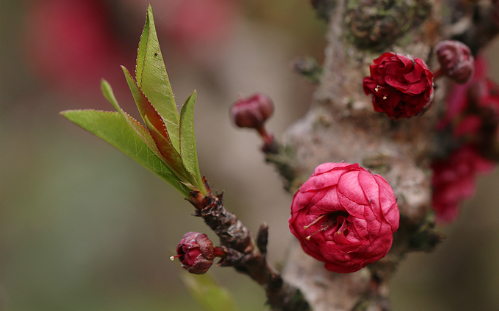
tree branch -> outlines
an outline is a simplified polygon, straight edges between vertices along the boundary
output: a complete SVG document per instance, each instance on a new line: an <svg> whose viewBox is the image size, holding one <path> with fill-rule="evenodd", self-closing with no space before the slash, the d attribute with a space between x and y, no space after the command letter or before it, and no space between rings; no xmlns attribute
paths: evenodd
<svg viewBox="0 0 499 311"><path fill-rule="evenodd" d="M294 151L293 161L269 161L274 155L266 155L267 161L275 165L284 178L285 188L294 192L319 164L326 162L342 162L357 163L383 175L393 188L398 200L401 216L400 229L395 233L392 249L386 257L362 270L349 274L337 274L326 270L322 263L306 255L297 242L293 243L283 273L289 281L301 289L314 310L389 310L387 281L407 252L417 250L430 250L443 238L433 231L434 221L426 216L430 208L430 177L428 173L434 125L438 114L438 108L433 108L423 116L404 120L393 121L384 115L373 111L371 99L362 92L362 80L368 73L369 64L383 52L394 51L429 60L433 45L439 40L438 21L430 12L432 8L427 1L390 2L379 0L360 0L356 1L337 1L329 19L328 45L320 85L315 94L315 100L306 116L288 129L285 139L287 148ZM443 97L441 89L435 96L434 105L438 106ZM432 9L434 13L439 10L437 2ZM283 163L294 163L289 165L283 170Z"/></svg>
<svg viewBox="0 0 499 311"><path fill-rule="evenodd" d="M301 293L300 290L284 281L280 274L275 271L268 263L266 259L266 253L268 234L268 227L263 224L260 228L257 239L257 245L254 244L251 231L233 214L227 211L223 204L223 194L215 195L204 179L206 187L209 191L208 195L203 198L199 198L196 192L191 193L196 209L195 216L203 218L206 224L219 236L221 244L225 249L228 255L220 261L219 265L224 266L232 266L239 272L248 275L256 282L264 287L267 298L267 302L275 311L306 311L310 310L310 306Z"/></svg>

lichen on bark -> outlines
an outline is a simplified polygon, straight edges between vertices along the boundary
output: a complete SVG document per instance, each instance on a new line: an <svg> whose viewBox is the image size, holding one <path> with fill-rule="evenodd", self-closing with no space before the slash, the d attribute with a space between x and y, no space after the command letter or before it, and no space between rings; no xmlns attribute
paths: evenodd
<svg viewBox="0 0 499 311"><path fill-rule="evenodd" d="M360 49L369 49L375 51L379 51L388 47L394 43L412 28L416 27L424 21L430 12L431 6L429 2L425 0L421 1L415 0L404 1L384 0L351 0L346 3L344 19L345 25L345 36L349 42L353 44Z"/></svg>

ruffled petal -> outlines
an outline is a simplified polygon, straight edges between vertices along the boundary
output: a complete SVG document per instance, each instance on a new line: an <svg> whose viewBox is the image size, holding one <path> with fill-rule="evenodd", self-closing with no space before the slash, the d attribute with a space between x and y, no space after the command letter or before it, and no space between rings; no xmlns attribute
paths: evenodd
<svg viewBox="0 0 499 311"><path fill-rule="evenodd" d="M291 216L289 220L290 231L297 237L304 251L315 259L325 262L325 268L331 271L346 273L356 271L380 258L386 254L391 246L394 232L398 226L399 213L393 192L387 182L379 175L374 176L369 172L355 164L351 165L347 163L326 163L318 167L310 178L295 195L291 207Z"/></svg>
<svg viewBox="0 0 499 311"><path fill-rule="evenodd" d="M366 197L363 192L359 182L359 176L360 170L356 170L354 171L350 171L343 174L341 176L338 183L338 192L349 199L351 201L357 203L355 204L360 204L365 205L369 203Z"/></svg>

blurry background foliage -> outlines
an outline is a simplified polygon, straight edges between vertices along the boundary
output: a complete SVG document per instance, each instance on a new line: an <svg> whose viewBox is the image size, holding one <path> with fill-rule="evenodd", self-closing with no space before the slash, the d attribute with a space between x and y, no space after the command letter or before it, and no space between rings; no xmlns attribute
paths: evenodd
<svg viewBox="0 0 499 311"><path fill-rule="evenodd" d="M246 96L258 90L272 97L276 105L276 113L269 123L269 129L278 136L308 110L313 87L289 70L291 60L297 56L312 55L322 62L325 28L305 0L62 0L16 1L0 0L0 209L0 309L9 311L76 310L202 310L190 297L180 277L186 272L168 260L183 234L189 231L204 232L217 241L202 221L190 216L194 209L167 184L115 149L59 116L61 110L80 108L113 110L100 93L100 78L110 81L123 110L136 112L119 64L133 69L139 37L145 20L147 4L152 3L160 42L172 86L179 104L196 88L198 92L195 119L197 140L201 171L218 191L225 190L226 206L255 231L264 220L270 225L269 258L276 266L284 257L287 242L292 238L287 227L291 197L287 195L272 168L264 164L259 149L260 143L253 132L235 129L228 120L228 108L239 92ZM480 179L476 199L466 202L458 222L444 229L449 238L432 254L410 254L392 283L392 298L395 310L498 310L499 299L495 292L499 286L499 210L498 173ZM209 271L221 285L229 288L239 310L266 310L263 291L248 278L228 269L213 268ZM499 63L492 59L492 78L499 79ZM498 41L485 52L497 56L499 46Z"/></svg>

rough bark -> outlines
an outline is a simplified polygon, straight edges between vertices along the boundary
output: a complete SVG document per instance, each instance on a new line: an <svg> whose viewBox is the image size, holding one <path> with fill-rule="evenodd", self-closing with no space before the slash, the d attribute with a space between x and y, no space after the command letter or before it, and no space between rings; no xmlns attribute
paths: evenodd
<svg viewBox="0 0 499 311"><path fill-rule="evenodd" d="M285 182L291 193L311 174L317 165L326 162L340 162L357 163L384 177L392 186L397 197L401 215L401 225L389 254L380 261L353 274L337 274L325 270L322 263L305 254L297 242L292 244L283 272L285 279L299 288L316 311L327 310L389 310L387 280L408 251L415 250L428 250L440 241L440 236L432 231L433 221L427 217L431 198L429 162L434 148L434 127L444 94L443 87L437 89L432 109L422 116L392 122L386 115L373 112L371 97L365 95L362 89L362 78L367 75L372 60L384 52L393 51L419 57L431 64L432 48L440 38L440 3L430 3L426 1L392 1L374 0L344 1L338 0L329 14L329 28L323 73L311 109L305 117L288 129L283 144L297 153L294 161L296 176Z"/></svg>
<svg viewBox="0 0 499 311"><path fill-rule="evenodd" d="M209 194L203 197L196 191L192 191L188 200L196 209L194 215L202 218L209 227L219 236L222 252L222 259L218 262L218 266L234 267L236 271L247 275L264 288L267 299L266 303L275 311L310 311L310 305L304 298L300 290L284 281L281 275L270 266L266 259L268 236L268 228L266 224L261 225L255 242L250 230L238 219L236 215L226 210L223 203L223 194L217 195L213 193L205 178L202 179Z"/></svg>

